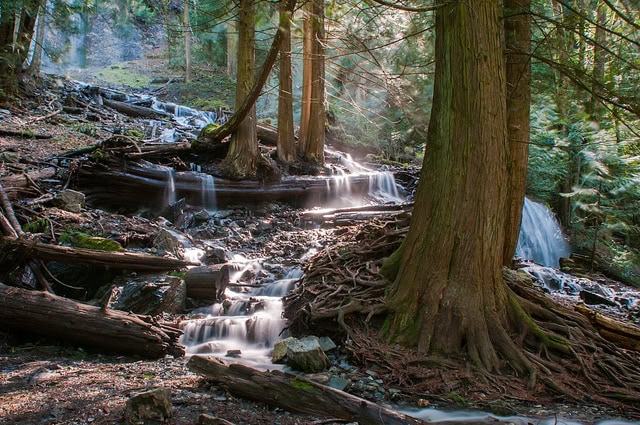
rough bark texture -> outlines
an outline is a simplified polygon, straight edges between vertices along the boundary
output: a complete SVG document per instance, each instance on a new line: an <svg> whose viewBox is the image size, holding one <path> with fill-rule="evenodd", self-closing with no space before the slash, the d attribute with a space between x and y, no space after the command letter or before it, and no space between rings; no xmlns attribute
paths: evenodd
<svg viewBox="0 0 640 425"><path fill-rule="evenodd" d="M282 164L289 164L295 161L296 157L294 132L293 113L292 78L291 57L291 25L292 13L291 0L280 2L280 12L279 23L283 36L279 51L279 83L278 116L277 151L278 159Z"/></svg>
<svg viewBox="0 0 640 425"><path fill-rule="evenodd" d="M325 77L324 64L325 51L324 46L324 0L313 0L307 3L305 13L304 34L303 83L302 115L301 119L298 151L305 160L317 164L322 164L324 160L324 148L325 130L324 81Z"/></svg>
<svg viewBox="0 0 640 425"><path fill-rule="evenodd" d="M498 3L488 0L442 3L436 12L436 65L433 109L429 127L425 158L418 188L410 231L399 252L402 256L398 274L388 296L388 305L394 311L387 322L390 338L405 345L416 346L421 351L445 355L468 357L475 365L491 370L501 369L501 357L517 357L511 366L521 373L527 363L517 352L507 333L512 330L508 308L511 297L501 276L507 201L509 187L507 161L508 157L505 67L499 28Z"/></svg>
<svg viewBox="0 0 640 425"><path fill-rule="evenodd" d="M255 58L255 3L251 0L240 0L238 24L239 35L238 42L238 63L235 110L240 109L244 100L249 96L254 78ZM229 174L238 178L242 178L255 175L257 167L257 160L259 155L256 128L256 115L255 104L253 104L232 136L228 154L224 161L224 165Z"/></svg>
<svg viewBox="0 0 640 425"><path fill-rule="evenodd" d="M227 388L232 394L283 408L289 411L325 416L329 415L347 421L355 421L363 425L418 425L427 423L349 394L314 382L296 375L277 371L261 372L240 364L225 365L221 360L194 355L187 364L190 369L203 375L216 384Z"/></svg>
<svg viewBox="0 0 640 425"><path fill-rule="evenodd" d="M504 20L506 49L507 110L509 147L510 187L508 198L508 210L503 261L504 265L510 265L515 253L521 223L526 184L529 144L530 108L531 97L530 86L531 73L529 56L531 36L530 23L530 0L504 0L505 16Z"/></svg>
<svg viewBox="0 0 640 425"><path fill-rule="evenodd" d="M62 340L113 352L136 355L152 358L162 357L167 354L183 355L184 351L177 341L181 331L152 323L151 318L119 311L90 306L44 292L26 290L7 286L0 283L0 327L24 334L34 334L57 340Z"/></svg>

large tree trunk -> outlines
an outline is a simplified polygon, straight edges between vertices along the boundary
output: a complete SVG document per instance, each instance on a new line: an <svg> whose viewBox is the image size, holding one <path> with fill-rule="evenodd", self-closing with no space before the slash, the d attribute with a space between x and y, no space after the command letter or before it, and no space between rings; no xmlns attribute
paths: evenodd
<svg viewBox="0 0 640 425"><path fill-rule="evenodd" d="M226 25L226 71L228 77L232 79L236 77L237 69L237 60L238 56L237 51L237 46L238 46L236 34L237 30L237 23L235 19L230 19Z"/></svg>
<svg viewBox="0 0 640 425"><path fill-rule="evenodd" d="M280 3L279 27L283 34L283 38L279 50L280 61L279 78L278 119L277 148L278 160L284 164L289 164L295 161L296 157L295 146L293 115L292 70L291 63L291 23L292 15L291 0L287 0Z"/></svg>
<svg viewBox="0 0 640 425"><path fill-rule="evenodd" d="M238 23L239 34L238 45L238 65L235 109L240 109L244 100L249 96L254 77L255 57L255 3L251 0L240 0L240 5ZM230 175L239 178L249 177L255 175L257 167L257 160L259 155L256 128L256 115L255 106L253 104L232 136L228 154L224 162L224 167Z"/></svg>
<svg viewBox="0 0 640 425"><path fill-rule="evenodd" d="M498 2L487 0L441 2L436 12L436 65L433 108L429 126L426 150L410 230L398 253L392 259L400 257L399 272L388 294L388 305L393 312L388 320L388 332L393 341L416 347L421 351L447 356L467 357L475 365L491 370L499 370L502 356L509 359L517 372L525 372L529 364L510 339L509 332L514 330L508 308L513 297L501 277L509 183L507 162L508 154L505 66L499 24Z"/></svg>
<svg viewBox="0 0 640 425"><path fill-rule="evenodd" d="M324 103L325 97L324 42L324 0L313 0L306 4L304 31L304 53L302 115L301 120L298 151L305 160L319 165L324 163L325 117L325 108Z"/></svg>
<svg viewBox="0 0 640 425"><path fill-rule="evenodd" d="M531 75L530 66L530 43L531 39L530 20L530 0L505 0L504 6L505 12L504 20L506 49L507 110L509 148L510 186L508 198L508 211L506 227L506 240L504 245L503 264L510 265L516 249L521 223L526 184L529 146L530 106L531 101L530 80Z"/></svg>
<svg viewBox="0 0 640 425"><path fill-rule="evenodd" d="M44 292L26 290L7 286L0 283L0 328L12 330L21 334L33 334L56 340L61 340L96 348L106 351L155 358L162 357L167 354L184 355L184 349L178 344L179 330L153 323L150 317L134 315L130 313L90 306Z"/></svg>

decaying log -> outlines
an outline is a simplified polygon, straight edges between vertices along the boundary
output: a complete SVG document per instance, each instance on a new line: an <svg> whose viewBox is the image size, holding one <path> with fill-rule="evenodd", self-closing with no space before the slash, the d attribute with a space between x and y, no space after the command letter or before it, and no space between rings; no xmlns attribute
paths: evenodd
<svg viewBox="0 0 640 425"><path fill-rule="evenodd" d="M163 271L179 269L194 264L187 261L141 253L104 251L47 244L38 241L19 238L4 237L0 239L0 251L4 254L12 253L12 258L35 258L48 261L56 261L71 264L81 264L116 269L136 271Z"/></svg>
<svg viewBox="0 0 640 425"><path fill-rule="evenodd" d="M152 119L158 119L167 118L168 114L149 108L132 104L104 98L102 103L106 106L131 117L136 117Z"/></svg>
<svg viewBox="0 0 640 425"><path fill-rule="evenodd" d="M426 424L426 422L400 413L349 394L317 383L296 375L279 371L263 372L238 364L227 365L218 359L194 355L186 365L192 370L203 375L214 383L227 389L236 396L262 402L294 412L333 417L357 422L361 424L411 425Z"/></svg>
<svg viewBox="0 0 640 425"><path fill-rule="evenodd" d="M48 338L96 348L107 351L150 358L158 358L170 354L177 356L184 355L184 348L177 342L181 331L161 324L153 323L150 317L91 306L44 292L33 291L7 286L0 283L0 328L7 329L24 334L34 334Z"/></svg>
<svg viewBox="0 0 640 425"><path fill-rule="evenodd" d="M216 265L194 267L189 269L185 275L185 282L188 297L203 300L221 301L222 295L229 284L229 266L225 264L214 264Z"/></svg>
<svg viewBox="0 0 640 425"><path fill-rule="evenodd" d="M36 181L42 179L46 179L54 177L56 172L56 169L52 167L48 167L21 174L15 174L2 178L2 185L10 198L14 198L20 192L22 192Z"/></svg>
<svg viewBox="0 0 640 425"><path fill-rule="evenodd" d="M610 318L590 309L585 304L577 304L575 310L587 317L602 337L614 343L618 346L629 350L640 351L640 328L630 324L621 322Z"/></svg>
<svg viewBox="0 0 640 425"><path fill-rule="evenodd" d="M53 136L50 134L46 134L34 133L28 130L18 130L0 129L0 136L6 136L19 138L24 139L51 139Z"/></svg>
<svg viewBox="0 0 640 425"><path fill-rule="evenodd" d="M108 208L117 208L121 210L137 211L144 208L160 210L166 206L166 199L170 178L172 175L176 199L184 198L188 204L198 206L204 204L203 197L206 181L204 174L191 172L177 172L142 161L127 161L119 159L113 159L106 164L83 164L78 171L74 187L85 194L88 204ZM253 180L228 180L215 177L213 181L215 188L215 196L218 206L233 203L271 201L281 200L300 205L308 203L320 204L344 196L346 192L339 190L347 185L345 179L349 178L349 191L346 196L365 196L369 189L369 176L365 174L357 174L352 176L336 178L329 176L310 176L287 178L274 182L268 182Z"/></svg>

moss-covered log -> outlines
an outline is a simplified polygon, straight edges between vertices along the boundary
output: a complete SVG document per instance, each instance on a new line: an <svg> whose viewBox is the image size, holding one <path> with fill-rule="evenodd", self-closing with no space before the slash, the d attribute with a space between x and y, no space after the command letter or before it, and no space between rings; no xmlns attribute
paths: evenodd
<svg viewBox="0 0 640 425"><path fill-rule="evenodd" d="M232 394L245 398L262 402L294 412L333 417L366 425L420 425L426 422L408 416L341 391L319 384L296 375L277 371L263 372L238 364L227 365L215 358L207 358L195 355L189 361L187 366L194 371L203 375L216 384L227 388Z"/></svg>

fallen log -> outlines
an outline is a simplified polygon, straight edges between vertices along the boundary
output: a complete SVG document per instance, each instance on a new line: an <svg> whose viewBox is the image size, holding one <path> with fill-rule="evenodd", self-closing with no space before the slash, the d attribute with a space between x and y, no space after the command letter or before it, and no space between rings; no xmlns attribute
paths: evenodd
<svg viewBox="0 0 640 425"><path fill-rule="evenodd" d="M27 173L15 174L2 178L1 183L10 199L16 198L16 195L20 193L24 194L25 189L31 187L35 181L42 179L48 179L54 177L56 172L56 169L52 167L48 167L29 172Z"/></svg>
<svg viewBox="0 0 640 425"><path fill-rule="evenodd" d="M229 284L229 266L225 264L214 264L216 265L194 267L189 269L186 273L184 278L188 297L202 300L221 301L221 295Z"/></svg>
<svg viewBox="0 0 640 425"><path fill-rule="evenodd" d="M575 306L575 310L588 318L591 323L602 337L614 343L618 346L629 350L640 351L640 328L633 325L615 320L605 316L589 308L583 304L579 304Z"/></svg>
<svg viewBox="0 0 640 425"><path fill-rule="evenodd" d="M184 348L178 342L181 331L162 324L154 323L150 317L87 305L45 292L33 291L7 286L0 283L0 328L9 330L22 334L31 334L116 353L142 356L148 358L158 358L170 354L176 356L184 356Z"/></svg>
<svg viewBox="0 0 640 425"><path fill-rule="evenodd" d="M233 203L271 201L283 200L298 205L314 204L316 205L338 200L343 196L357 197L366 195L369 190L369 174L354 174L336 178L329 176L306 176L286 178L275 182L268 182L253 180L228 180L193 172L178 172L143 161L128 161L120 159L113 159L104 164L84 163L77 172L74 188L84 193L88 204L105 208L116 208L121 210L136 211L144 208L162 210L167 204L167 192L172 183L175 190L175 199L184 198L188 204L196 206L206 205L206 198L211 195L205 190L210 183L218 206Z"/></svg>
<svg viewBox="0 0 640 425"><path fill-rule="evenodd" d="M18 138L23 139L37 139L41 140L46 139L50 139L54 136L50 134L35 133L29 130L18 130L0 129L0 136L6 136Z"/></svg>
<svg viewBox="0 0 640 425"><path fill-rule="evenodd" d="M151 108L136 105L129 103L122 102L105 98L103 98L103 104L106 106L131 117L135 117L151 119L158 119L167 118L169 115L163 112L155 110Z"/></svg>
<svg viewBox="0 0 640 425"><path fill-rule="evenodd" d="M104 251L47 244L34 240L20 238L4 237L0 239L0 252L8 258L35 258L47 261L55 261L70 264L81 264L102 267L109 269L118 269L136 271L163 271L179 269L194 264L187 261L141 253Z"/></svg>
<svg viewBox="0 0 640 425"><path fill-rule="evenodd" d="M294 412L332 417L357 422L363 425L398 425L425 424L427 423L333 388L319 384L296 375L279 371L263 372L238 364L227 365L218 359L194 355L187 364L190 369L204 376L215 384L227 389L236 396L262 402Z"/></svg>
<svg viewBox="0 0 640 425"><path fill-rule="evenodd" d="M311 222L319 224L330 223L334 225L346 225L349 223L355 223L361 221L367 221L373 218L380 217L388 217L412 211L413 203L405 204L371 205L341 208L323 208L304 211L300 216L301 221Z"/></svg>

